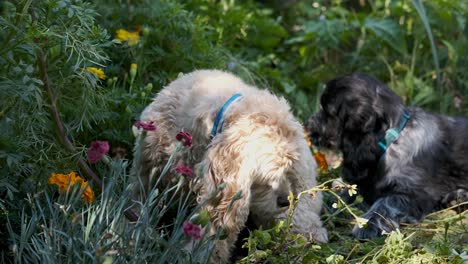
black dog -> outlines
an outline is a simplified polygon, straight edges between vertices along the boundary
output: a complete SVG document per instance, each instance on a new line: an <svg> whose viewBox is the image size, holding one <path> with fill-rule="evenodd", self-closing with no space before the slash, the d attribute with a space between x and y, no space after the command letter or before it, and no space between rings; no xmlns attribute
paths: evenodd
<svg viewBox="0 0 468 264"><path fill-rule="evenodd" d="M307 129L314 144L339 150L343 153L342 177L347 182L358 185L359 192L371 207L363 217L370 220L365 228L354 227L353 234L359 238L373 238L398 227L401 222L412 223L420 221L425 215L449 203L452 198L465 197L468 192L468 119L449 117L429 113L417 107L406 107L398 96L378 80L364 74L356 74L340 77L329 82L321 98L321 110L308 120Z"/></svg>

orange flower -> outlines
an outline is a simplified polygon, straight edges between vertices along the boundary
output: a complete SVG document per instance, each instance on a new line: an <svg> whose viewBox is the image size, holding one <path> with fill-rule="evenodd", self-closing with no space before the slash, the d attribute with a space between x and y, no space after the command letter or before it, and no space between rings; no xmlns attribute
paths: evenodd
<svg viewBox="0 0 468 264"><path fill-rule="evenodd" d="M313 155L317 163L320 170L328 170L328 165L324 154L317 150L317 151L314 152Z"/></svg>
<svg viewBox="0 0 468 264"><path fill-rule="evenodd" d="M88 204L92 203L94 199L94 194L87 181L74 173L76 172L71 172L68 174L60 174L52 173L48 181L48 185L57 185L60 193L64 194L70 189L72 189L68 187L72 187L79 182L80 188L83 192L81 196Z"/></svg>
<svg viewBox="0 0 468 264"><path fill-rule="evenodd" d="M312 152L315 159L318 165L320 170L328 170L328 165L326 160L325 155L315 148L312 143L308 136L307 132L304 128L305 138L309 146L310 147L312 148Z"/></svg>

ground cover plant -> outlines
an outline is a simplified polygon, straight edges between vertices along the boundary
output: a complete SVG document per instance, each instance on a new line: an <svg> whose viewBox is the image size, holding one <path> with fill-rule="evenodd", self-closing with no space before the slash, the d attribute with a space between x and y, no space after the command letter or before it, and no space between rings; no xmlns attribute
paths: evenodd
<svg viewBox="0 0 468 264"><path fill-rule="evenodd" d="M154 189L135 223L130 213L125 213L130 196L130 171L134 136L152 127L137 122L139 114L159 89L182 73L203 68L217 68L234 72L247 81L270 89L288 98L296 115L302 119L318 109L317 101L326 81L337 75L359 70L373 75L385 82L409 104L448 114L467 115L468 69L468 3L464 1L433 0L317 1L144 0L94 1L71 0L7 1L0 2L0 217L0 260L6 263L91 263L152 262L206 263L215 238L201 238L200 226L209 225L205 212L189 206L190 195L175 199L178 189ZM251 230L242 242L235 261L242 263L462 263L468 261L467 213L452 208L433 213L422 222L371 241L359 241L351 237L351 230L360 213L358 201L349 207L338 201L330 180L339 176L339 153L330 153L327 157L331 168L321 170L319 180L322 184L310 192L323 191L325 198L323 220L329 232L330 243L316 246L302 237L290 234L287 219L271 229ZM180 169L179 185L190 184L190 173ZM170 223L163 219L167 211L175 208L178 216ZM183 249L188 242L196 245L192 253Z"/></svg>

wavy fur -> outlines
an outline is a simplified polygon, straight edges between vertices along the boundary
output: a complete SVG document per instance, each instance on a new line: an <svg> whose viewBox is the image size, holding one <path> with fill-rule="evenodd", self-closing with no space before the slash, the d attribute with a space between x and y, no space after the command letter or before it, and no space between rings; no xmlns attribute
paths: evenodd
<svg viewBox="0 0 468 264"><path fill-rule="evenodd" d="M321 98L322 109L308 120L307 129L313 141L322 146L334 148L343 152L342 176L345 181L358 185L359 192L371 207L363 217L369 219L366 229L355 227L354 234L359 238L371 238L381 235L382 231L390 231L398 227L403 222L415 223L419 221L428 213L445 206L455 197L460 200L468 190L468 156L466 151L468 147L468 119L450 117L429 113L417 107L406 107L398 96L378 80L364 74L356 74L340 77L329 82ZM395 142L391 144L384 155L377 145L379 139L383 137L387 129L398 127L404 111L410 112L411 117Z"/></svg>
<svg viewBox="0 0 468 264"><path fill-rule="evenodd" d="M282 203L290 192L297 194L316 185L316 164L305 141L302 126L293 116L285 99L272 95L268 90L261 90L246 84L232 74L215 70L200 70L185 75L172 82L159 93L154 100L141 114L141 121L153 121L158 127L157 131L148 132L143 144L134 149L141 149L141 162L136 166L142 169L133 173L140 176L139 182L143 182L143 193L136 187L136 195L140 199L144 199L145 193L152 188L149 178L151 171L156 170L154 174L158 176L176 145L175 135L182 130L193 134L193 147L181 151L174 161L174 168L179 162L191 166L202 173L193 182L191 189L195 194L198 202L209 212L214 228L204 231L213 234L222 229L227 233L227 239L218 241L211 262L224 263L228 261L230 253L240 231L245 225L249 213L257 226L269 227L276 219L284 218L287 207ZM301 200L293 218L293 230L303 234L318 242L327 242L327 234L320 221L321 195L315 198L305 197ZM224 116L224 124L223 131L211 140L210 135L216 114L228 98L237 93L241 93L243 98L230 105ZM161 181L166 185L173 184L174 175L168 175ZM214 197L213 194L222 184L226 187ZM240 199L232 202L233 198L238 192L242 193Z"/></svg>

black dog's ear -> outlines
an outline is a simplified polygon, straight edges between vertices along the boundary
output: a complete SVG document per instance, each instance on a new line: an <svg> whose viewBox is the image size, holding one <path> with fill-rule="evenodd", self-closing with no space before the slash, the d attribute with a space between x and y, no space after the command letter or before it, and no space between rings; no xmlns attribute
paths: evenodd
<svg viewBox="0 0 468 264"><path fill-rule="evenodd" d="M321 104L326 113L332 116L338 116L339 111L340 112L344 97L342 96L345 94L347 86L341 86L341 78L336 79L332 80L327 83L326 88L320 99Z"/></svg>
<svg viewBox="0 0 468 264"><path fill-rule="evenodd" d="M365 133L375 131L378 126L382 117L382 112L379 108L376 88L378 84L372 77L362 74L354 74L337 78L327 83L327 88L323 98L322 103L327 102L329 114L339 117L343 125L344 130Z"/></svg>

